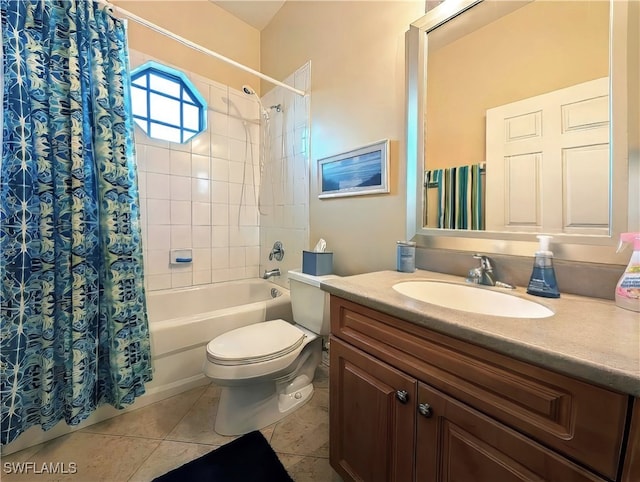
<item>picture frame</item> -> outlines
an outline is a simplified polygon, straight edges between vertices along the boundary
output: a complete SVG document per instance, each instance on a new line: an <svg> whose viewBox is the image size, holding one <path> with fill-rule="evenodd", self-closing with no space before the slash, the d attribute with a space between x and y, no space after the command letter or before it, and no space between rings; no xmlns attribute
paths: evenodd
<svg viewBox="0 0 640 482"><path fill-rule="evenodd" d="M328 198L374 194L389 193L389 140L385 139L339 154L318 160L318 176L319 198Z"/></svg>

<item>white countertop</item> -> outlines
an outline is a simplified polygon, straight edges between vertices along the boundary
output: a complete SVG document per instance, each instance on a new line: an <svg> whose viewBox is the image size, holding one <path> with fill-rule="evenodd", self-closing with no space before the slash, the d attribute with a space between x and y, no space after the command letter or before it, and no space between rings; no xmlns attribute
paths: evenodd
<svg viewBox="0 0 640 482"><path fill-rule="evenodd" d="M465 281L460 277L420 270L413 273L383 271L326 280L321 283L321 288L330 293L422 326L537 365L569 375L624 393L640 397L640 313L618 308L613 301L563 294L557 299L543 298L526 294L526 288L518 287L515 291L498 288L480 287L504 292L537 302L553 310L554 315L547 318L511 318L471 313L442 307L413 299L397 292L391 287L397 282L423 280Z"/></svg>

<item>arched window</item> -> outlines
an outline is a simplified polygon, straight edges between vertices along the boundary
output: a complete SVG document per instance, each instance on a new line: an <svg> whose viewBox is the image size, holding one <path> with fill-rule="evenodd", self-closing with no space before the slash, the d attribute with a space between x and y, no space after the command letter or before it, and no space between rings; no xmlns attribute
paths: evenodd
<svg viewBox="0 0 640 482"><path fill-rule="evenodd" d="M185 143L194 136L206 129L206 102L190 81L182 72L155 62L148 62L132 71L132 109L135 122L149 137L177 143Z"/></svg>

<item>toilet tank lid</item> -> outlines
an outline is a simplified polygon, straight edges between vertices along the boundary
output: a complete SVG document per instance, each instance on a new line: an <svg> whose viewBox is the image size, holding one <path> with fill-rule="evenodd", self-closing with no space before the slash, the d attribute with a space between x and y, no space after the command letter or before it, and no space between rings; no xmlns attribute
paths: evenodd
<svg viewBox="0 0 640 482"><path fill-rule="evenodd" d="M320 283L325 280L340 277L337 275L333 274L318 276L303 273L299 270L289 270L288 275L289 279L293 279L297 281L311 285L316 287L320 287Z"/></svg>

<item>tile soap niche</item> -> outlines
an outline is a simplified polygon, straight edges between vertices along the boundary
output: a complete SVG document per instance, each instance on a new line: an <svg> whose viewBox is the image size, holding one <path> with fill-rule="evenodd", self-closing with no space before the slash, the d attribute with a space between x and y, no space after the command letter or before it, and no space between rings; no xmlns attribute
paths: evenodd
<svg viewBox="0 0 640 482"><path fill-rule="evenodd" d="M175 265L181 265L188 264L192 263L193 259L192 253L192 249L175 249L170 251L170 264Z"/></svg>

